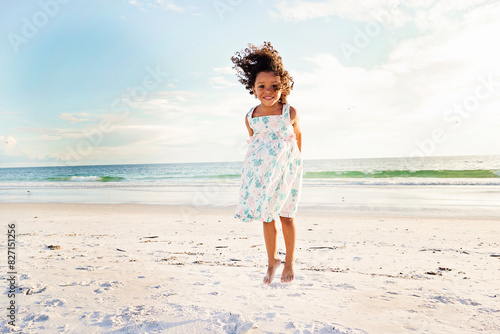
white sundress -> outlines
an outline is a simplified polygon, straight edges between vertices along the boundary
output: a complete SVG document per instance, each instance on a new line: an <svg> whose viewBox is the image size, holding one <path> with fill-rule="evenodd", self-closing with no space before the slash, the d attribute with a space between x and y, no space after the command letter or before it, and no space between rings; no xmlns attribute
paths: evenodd
<svg viewBox="0 0 500 334"><path fill-rule="evenodd" d="M290 105L284 104L281 115L272 115L252 118L254 107L247 114L248 122L254 133L248 141L250 145L247 152L242 170L240 194L235 217L245 222L258 221L271 222L280 216L293 218L297 211L302 185L303 166L300 151L298 147L294 131L290 118Z"/></svg>

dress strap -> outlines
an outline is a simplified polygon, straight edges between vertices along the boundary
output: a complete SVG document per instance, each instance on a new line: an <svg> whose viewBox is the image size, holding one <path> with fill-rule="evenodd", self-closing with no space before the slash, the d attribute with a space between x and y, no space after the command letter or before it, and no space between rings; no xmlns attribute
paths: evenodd
<svg viewBox="0 0 500 334"><path fill-rule="evenodd" d="M252 116L253 112L256 107L252 107L248 113L247 114L247 119L248 123L253 130L252 123Z"/></svg>

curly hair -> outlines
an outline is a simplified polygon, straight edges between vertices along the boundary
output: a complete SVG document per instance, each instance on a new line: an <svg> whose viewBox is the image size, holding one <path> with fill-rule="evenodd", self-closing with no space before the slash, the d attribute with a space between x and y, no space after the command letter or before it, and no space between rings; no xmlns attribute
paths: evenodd
<svg viewBox="0 0 500 334"><path fill-rule="evenodd" d="M234 56L230 58L234 64L233 69L237 70L237 75L239 82L243 84L248 91L250 95L254 95L252 88L254 87L257 76L260 72L265 72L269 71L280 77L281 85L278 89L281 90L281 97L279 101L285 105L288 96L293 88L293 79L284 68L281 57L278 52L274 49L270 42L264 42L263 46L259 48L252 44L248 44L247 48L240 52L236 52Z"/></svg>

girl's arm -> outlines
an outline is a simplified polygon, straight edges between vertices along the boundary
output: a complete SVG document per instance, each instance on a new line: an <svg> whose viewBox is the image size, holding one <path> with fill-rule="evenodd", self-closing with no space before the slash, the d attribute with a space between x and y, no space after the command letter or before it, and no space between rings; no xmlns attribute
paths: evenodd
<svg viewBox="0 0 500 334"><path fill-rule="evenodd" d="M290 118L292 125L293 126L295 135L296 135L297 143L300 153L301 151L301 132L299 118L298 113L296 109L292 107L290 107Z"/></svg>
<svg viewBox="0 0 500 334"><path fill-rule="evenodd" d="M250 136L250 138L253 134L254 133L248 122L248 119L246 115L245 116L245 123Z"/></svg>

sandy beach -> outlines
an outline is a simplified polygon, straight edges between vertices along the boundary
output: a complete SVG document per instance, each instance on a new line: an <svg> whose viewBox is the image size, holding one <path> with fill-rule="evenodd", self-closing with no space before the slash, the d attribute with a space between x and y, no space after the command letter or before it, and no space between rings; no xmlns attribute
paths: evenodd
<svg viewBox="0 0 500 334"><path fill-rule="evenodd" d="M1 333L331 333L498 333L500 329L500 243L498 218L482 218L387 215L375 213L362 214L301 210L297 220L296 280L287 286L279 282L279 272L270 288L261 283L267 267L261 223L243 224L232 218L233 206L194 209L183 206L121 204L97 204L1 203L0 211L5 226L15 223L17 284L15 328L9 325L5 311L0 323ZM1 306L5 310L9 301L5 291ZM279 252L284 253L283 240L279 239Z"/></svg>

